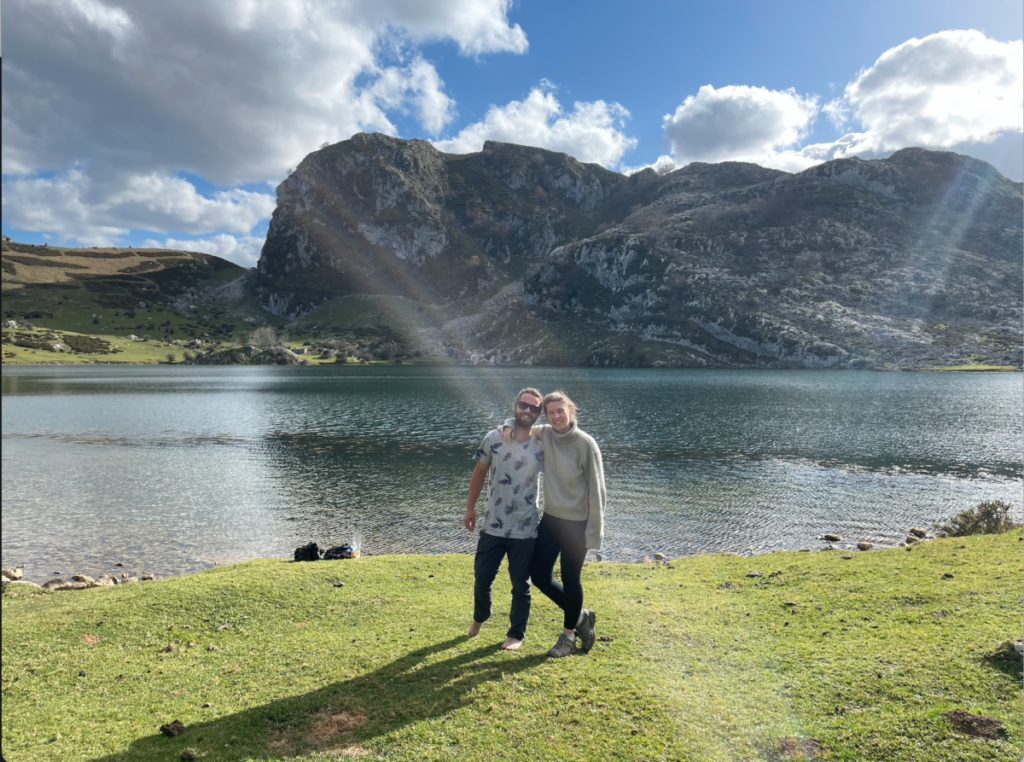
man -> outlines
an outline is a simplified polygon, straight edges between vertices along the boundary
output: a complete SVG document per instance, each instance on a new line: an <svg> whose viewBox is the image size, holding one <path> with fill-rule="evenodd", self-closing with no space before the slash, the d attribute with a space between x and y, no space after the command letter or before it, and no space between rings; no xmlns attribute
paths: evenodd
<svg viewBox="0 0 1024 762"><path fill-rule="evenodd" d="M464 524L471 533L477 526L476 504L486 479L488 484L485 515L481 525L475 560L474 616L468 635L474 638L491 614L493 584L503 557L507 556L512 588L510 627L501 650L518 651L524 639L531 606L530 568L539 520L537 508L538 474L543 470L544 456L541 441L531 436L533 425L540 415L542 396L538 389L528 388L518 393L514 407L515 432L506 443L499 428L488 433L476 454L477 464L471 479Z"/></svg>

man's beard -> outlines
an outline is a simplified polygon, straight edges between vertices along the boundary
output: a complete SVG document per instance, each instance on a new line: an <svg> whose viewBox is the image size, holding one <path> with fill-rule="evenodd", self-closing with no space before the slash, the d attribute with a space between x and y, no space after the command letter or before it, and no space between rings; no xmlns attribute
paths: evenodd
<svg viewBox="0 0 1024 762"><path fill-rule="evenodd" d="M520 412L517 412L515 420L520 425L527 428L531 428L538 418L533 416L528 412Z"/></svg>

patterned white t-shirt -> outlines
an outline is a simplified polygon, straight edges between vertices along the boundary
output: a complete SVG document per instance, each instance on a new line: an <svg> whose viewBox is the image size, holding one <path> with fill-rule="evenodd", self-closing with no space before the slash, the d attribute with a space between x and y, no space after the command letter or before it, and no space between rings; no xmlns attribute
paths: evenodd
<svg viewBox="0 0 1024 762"><path fill-rule="evenodd" d="M531 437L525 444L514 441L504 442L500 428L487 433L475 456L477 461L489 467L486 512L479 531L495 536L516 539L536 538L539 520L537 507L538 487L538 475L543 471L544 459L543 445L538 437Z"/></svg>

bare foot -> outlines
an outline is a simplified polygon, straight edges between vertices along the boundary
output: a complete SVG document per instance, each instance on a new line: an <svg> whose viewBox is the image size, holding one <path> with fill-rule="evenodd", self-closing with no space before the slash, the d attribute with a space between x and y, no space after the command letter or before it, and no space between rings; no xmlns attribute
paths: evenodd
<svg viewBox="0 0 1024 762"><path fill-rule="evenodd" d="M510 637L505 641L501 647L501 650L508 651L514 651L519 650L522 644L522 641Z"/></svg>
<svg viewBox="0 0 1024 762"><path fill-rule="evenodd" d="M468 632L468 637L472 638L477 636L481 630L482 624L474 621L471 626Z"/></svg>

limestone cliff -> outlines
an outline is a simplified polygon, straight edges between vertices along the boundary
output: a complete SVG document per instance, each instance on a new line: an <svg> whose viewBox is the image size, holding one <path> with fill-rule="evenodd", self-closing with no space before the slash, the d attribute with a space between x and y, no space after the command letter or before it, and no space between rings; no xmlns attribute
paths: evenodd
<svg viewBox="0 0 1024 762"><path fill-rule="evenodd" d="M323 317L344 301L380 311L384 322L405 311L404 332L409 348L487 362L728 367L925 367L973 361L1022 366L1023 189L983 162L955 154L906 148L883 160L840 159L794 175L743 163L693 164L661 177L649 169L628 177L542 149L488 142L479 154L445 155L425 142L361 134L309 155L282 185L254 283L265 308L307 326L330 327Z"/></svg>

